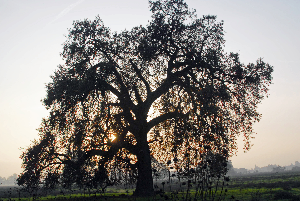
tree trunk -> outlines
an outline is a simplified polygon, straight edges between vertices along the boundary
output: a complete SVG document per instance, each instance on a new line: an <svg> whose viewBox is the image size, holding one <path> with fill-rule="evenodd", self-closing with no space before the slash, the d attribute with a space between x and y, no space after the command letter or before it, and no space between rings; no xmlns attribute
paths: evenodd
<svg viewBox="0 0 300 201"><path fill-rule="evenodd" d="M150 151L149 147L148 142L143 140L145 142L140 143L139 150L138 155L137 153L138 165L138 175L136 189L134 195L139 196L151 196L154 194L153 183L152 173L151 162Z"/></svg>

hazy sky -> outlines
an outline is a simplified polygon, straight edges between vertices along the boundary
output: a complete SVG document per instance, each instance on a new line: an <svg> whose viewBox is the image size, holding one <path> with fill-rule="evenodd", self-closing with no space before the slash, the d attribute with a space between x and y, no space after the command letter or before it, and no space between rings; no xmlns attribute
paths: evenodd
<svg viewBox="0 0 300 201"><path fill-rule="evenodd" d="M67 29L72 27L73 20L94 19L96 15L100 16L106 25L113 31L130 30L133 26L146 25L150 19L150 13L147 0L50 0L25 0L0 0L0 138L0 176L8 177L14 173L21 173L20 147L25 148L30 145L31 141L38 137L36 129L38 128L42 118L47 116L47 112L40 101L45 95L45 84L50 81L50 76L59 64L63 63L60 54L65 37L68 33ZM225 37L226 41L225 50L229 52L238 52L242 61L246 64L250 62L255 62L260 56L267 62L274 66L274 79L269 91L270 97L265 99L259 107L259 112L263 115L261 121L255 125L256 139L251 141L255 144L250 151L244 154L242 149L232 159L234 167L254 168L255 164L261 167L269 164L288 165L300 160L300 81L299 77L300 73L300 0L294 0L186 0L189 6L197 10L198 17L209 14L217 15L219 21L224 20Z"/></svg>

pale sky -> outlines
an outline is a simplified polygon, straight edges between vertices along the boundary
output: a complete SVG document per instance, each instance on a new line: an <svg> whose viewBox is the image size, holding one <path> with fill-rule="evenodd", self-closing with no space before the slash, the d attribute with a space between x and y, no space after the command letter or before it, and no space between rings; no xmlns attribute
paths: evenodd
<svg viewBox="0 0 300 201"><path fill-rule="evenodd" d="M38 135L36 130L39 126L42 118L47 116L47 111L40 101L45 95L45 84L50 81L50 76L55 70L58 64L63 64L60 54L65 37L68 33L67 29L72 27L73 20L94 19L96 15L100 16L106 26L110 27L112 31L130 30L133 26L146 25L151 15L147 0L50 0L25 0L0 0L0 138L0 176L7 177L15 173L19 174L22 170L20 156L22 152L19 147L27 148ZM186 0L190 8L195 8L199 17L203 15L212 14L217 16L218 21L224 20L225 37L226 41L225 48L226 52L238 52L243 63L255 62L260 56L267 62L274 66L273 83L270 88L269 98L265 99L259 107L259 111L262 115L262 120L253 127L257 134L252 142L254 146L245 154L241 148L236 156L232 157L233 166L237 168L244 167L250 169L256 165L261 167L269 164L286 165L300 161L300 103L300 36L300 0ZM244 147L241 142L240 148Z"/></svg>

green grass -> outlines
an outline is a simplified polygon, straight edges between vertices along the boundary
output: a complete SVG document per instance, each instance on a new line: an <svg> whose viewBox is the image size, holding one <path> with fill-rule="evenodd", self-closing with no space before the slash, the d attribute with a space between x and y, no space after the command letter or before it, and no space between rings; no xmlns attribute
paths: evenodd
<svg viewBox="0 0 300 201"><path fill-rule="evenodd" d="M233 196L238 200L300 200L300 172L284 172L282 173L270 173L240 176L238 177L232 177L230 183L228 187L228 195Z"/></svg>

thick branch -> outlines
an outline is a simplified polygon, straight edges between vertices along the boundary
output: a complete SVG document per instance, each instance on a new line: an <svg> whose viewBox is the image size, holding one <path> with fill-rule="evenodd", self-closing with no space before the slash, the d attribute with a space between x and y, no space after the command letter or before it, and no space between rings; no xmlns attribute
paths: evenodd
<svg viewBox="0 0 300 201"><path fill-rule="evenodd" d="M148 103L150 103L150 107L152 103L158 98L165 93L169 91L169 88L173 87L172 86L172 80L169 78L167 78L156 90L150 93L147 99Z"/></svg>
<svg viewBox="0 0 300 201"><path fill-rule="evenodd" d="M142 101L141 97L139 93L136 85L133 85L133 89L135 93L135 96L139 104L143 102Z"/></svg>
<svg viewBox="0 0 300 201"><path fill-rule="evenodd" d="M149 93L151 92L149 84L142 75L140 70L139 70L137 66L132 60L131 58L130 60L129 60L132 66L140 79L142 80L146 87L147 93L147 94L151 94Z"/></svg>
<svg viewBox="0 0 300 201"><path fill-rule="evenodd" d="M124 102L123 106L128 107L134 108L134 105L132 101L131 100L130 96L128 92L128 90L124 83L120 74L117 69L118 64L113 60L107 51L102 49L99 45L95 45L96 48L103 53L106 58L108 59L111 69L113 72L117 79L117 81L121 88L119 89L121 89L120 93L115 94L118 96L119 100Z"/></svg>
<svg viewBox="0 0 300 201"><path fill-rule="evenodd" d="M150 129L156 125L158 125L160 123L164 122L166 120L176 118L178 117L183 118L188 116L188 114L185 114L177 112L170 112L163 114L155 118L148 122L147 127L148 132Z"/></svg>

